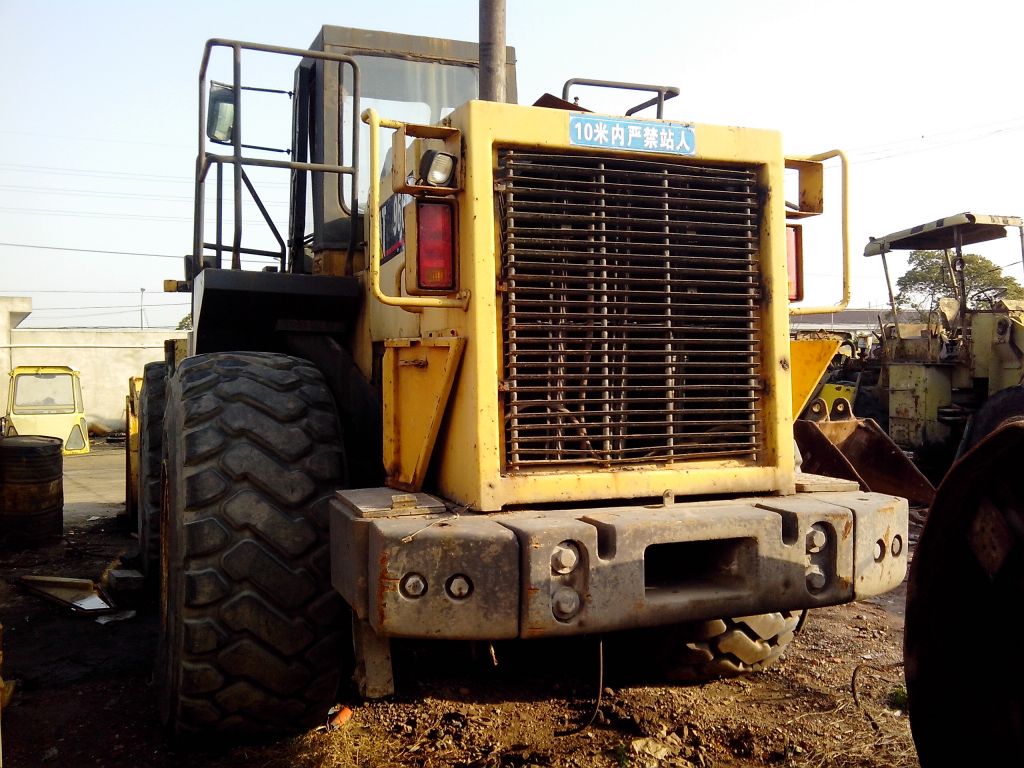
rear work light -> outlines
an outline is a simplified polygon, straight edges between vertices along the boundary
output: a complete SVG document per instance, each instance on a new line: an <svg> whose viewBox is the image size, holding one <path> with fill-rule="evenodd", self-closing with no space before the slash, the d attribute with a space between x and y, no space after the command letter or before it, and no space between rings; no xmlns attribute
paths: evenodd
<svg viewBox="0 0 1024 768"><path fill-rule="evenodd" d="M456 287L455 262L454 207L451 202L431 201L417 201L417 250L416 259L417 287L422 290L439 291L453 291Z"/></svg>
<svg viewBox="0 0 1024 768"><path fill-rule="evenodd" d="M457 162L455 155L435 150L427 150L422 156L419 169L421 181L428 185L436 187L450 187L454 179Z"/></svg>

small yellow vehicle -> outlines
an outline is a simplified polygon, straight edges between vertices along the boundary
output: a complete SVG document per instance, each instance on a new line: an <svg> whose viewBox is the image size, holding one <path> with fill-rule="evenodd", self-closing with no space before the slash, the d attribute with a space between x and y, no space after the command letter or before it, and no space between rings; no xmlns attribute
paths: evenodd
<svg viewBox="0 0 1024 768"><path fill-rule="evenodd" d="M17 366L10 373L11 381L3 430L4 436L25 435L37 435L57 437L63 440L63 454L68 455L84 454L90 451L87 424L85 418L79 371L66 366Z"/></svg>

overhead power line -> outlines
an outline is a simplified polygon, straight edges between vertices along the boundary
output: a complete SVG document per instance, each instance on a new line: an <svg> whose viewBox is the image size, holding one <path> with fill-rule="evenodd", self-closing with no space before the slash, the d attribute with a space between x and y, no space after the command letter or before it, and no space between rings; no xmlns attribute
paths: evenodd
<svg viewBox="0 0 1024 768"><path fill-rule="evenodd" d="M914 139L908 139L886 145L876 145L878 149L852 150L848 153L851 157L851 164L866 164L894 158L934 151L957 145L974 143L997 135L1018 132L1024 130L1024 122L978 133L972 133L968 130L927 135Z"/></svg>
<svg viewBox="0 0 1024 768"><path fill-rule="evenodd" d="M78 189L0 184L0 190L23 191L51 195L57 195L122 199L145 200L178 201L192 203L194 199L192 195L174 195L152 194L133 192L112 192L100 190ZM263 200L264 204L269 207L283 207L289 204L284 201Z"/></svg>
<svg viewBox="0 0 1024 768"><path fill-rule="evenodd" d="M178 255L161 254L144 252L134 252L100 249L92 249L41 245L20 243L0 242L0 246L36 249L90 253L112 255L126 255L183 260L186 254ZM241 260L244 262L260 262L264 261L277 262L278 258L247 255ZM65 291L71 293L108 293L104 291ZM230 247L226 247L224 252L230 252ZM110 291L110 293L115 293L120 291ZM134 293L134 291L125 291L129 293ZM8 292L8 289L3 289Z"/></svg>
<svg viewBox="0 0 1024 768"><path fill-rule="evenodd" d="M102 295L121 294L139 294L138 289L132 290L87 290L65 289L20 289L0 288L0 294L22 294L27 293L38 294L57 293L80 294L98 294Z"/></svg>
<svg viewBox="0 0 1024 768"><path fill-rule="evenodd" d="M1014 130L1024 127L1024 116L1017 116L996 121L971 125L960 125L949 130L929 132L900 139L895 139L858 147L850 148L849 152L868 154L887 152L902 144L914 144L924 141L933 141L962 136L980 131L999 132L1006 130Z"/></svg>
<svg viewBox="0 0 1024 768"><path fill-rule="evenodd" d="M55 246L39 245L20 243L0 242L0 246L37 249L91 253L114 255L128 255L148 257L167 258L175 259L180 261L184 258L184 254L180 255L159 254L144 252L133 252L99 249L93 249Z"/></svg>
<svg viewBox="0 0 1024 768"><path fill-rule="evenodd" d="M6 163L0 163L0 170L7 170L12 171L63 175L113 179L134 179L146 181L157 181L162 182L195 184L195 176L151 174L117 171L102 169L87 169L64 167ZM259 186L272 186L285 187L290 183L286 181L267 181L260 179ZM211 175L208 184L213 180Z"/></svg>
<svg viewBox="0 0 1024 768"><path fill-rule="evenodd" d="M0 129L0 133L15 135L26 135L34 137L86 142L94 142L124 145L152 146L185 150L195 150L195 144L149 142L128 140L120 137L116 139L75 135L4 129Z"/></svg>
<svg viewBox="0 0 1024 768"><path fill-rule="evenodd" d="M81 311L102 309L106 310L123 309L136 311L140 308L138 304L133 305L106 305L92 306L70 307L33 307L33 312L42 311ZM165 307L171 307L190 306L190 302L174 302L172 303L152 303L144 306L145 309L157 309Z"/></svg>
<svg viewBox="0 0 1024 768"><path fill-rule="evenodd" d="M148 174L129 172L114 171L102 169L84 169L64 167L32 165L7 163L0 163L0 169L16 171L29 171L33 173L55 173L64 175L83 176L88 176L100 178L128 178L154 180L194 184L194 176Z"/></svg>
<svg viewBox="0 0 1024 768"><path fill-rule="evenodd" d="M32 215L60 216L86 218L170 222L193 222L192 216L168 216L148 214L113 213L97 211L70 211L36 208L22 208L0 207L0 211L5 212ZM242 219L243 223L251 225L265 224L263 220L249 219ZM208 218L205 222L210 226L216 221L212 218Z"/></svg>
<svg viewBox="0 0 1024 768"><path fill-rule="evenodd" d="M131 192L110 192L98 190L76 189L22 185L5 185L0 185L0 190L6 190L54 195L72 195L78 197L122 198L192 202L194 197L187 195L172 195L150 194Z"/></svg>

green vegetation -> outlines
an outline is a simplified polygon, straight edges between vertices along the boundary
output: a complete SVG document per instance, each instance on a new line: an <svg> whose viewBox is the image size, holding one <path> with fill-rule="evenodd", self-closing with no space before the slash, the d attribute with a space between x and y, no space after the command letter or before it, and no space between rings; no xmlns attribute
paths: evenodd
<svg viewBox="0 0 1024 768"><path fill-rule="evenodd" d="M942 251L919 250L909 253L909 270L896 281L897 301L901 307L914 309L925 315L936 309L939 298L955 295L950 271ZM1000 266L980 255L964 253L965 268L964 272L969 308L986 308L1000 298L1013 299L1024 299L1024 287L1015 278L1002 274Z"/></svg>
<svg viewBox="0 0 1024 768"><path fill-rule="evenodd" d="M886 695L886 706L892 709L897 710L906 711L908 706L908 696L906 688L902 686L897 686Z"/></svg>

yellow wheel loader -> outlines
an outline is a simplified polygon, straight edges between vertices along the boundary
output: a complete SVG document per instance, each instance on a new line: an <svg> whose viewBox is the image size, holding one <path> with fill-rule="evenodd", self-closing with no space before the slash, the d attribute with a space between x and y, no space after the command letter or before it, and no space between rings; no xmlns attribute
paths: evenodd
<svg viewBox="0 0 1024 768"><path fill-rule="evenodd" d="M884 593L902 582L907 566L908 502L898 495L864 492L855 481L802 474L796 464L787 294L799 260L799 225L788 224L782 181L787 167L799 176L799 202L789 219L821 213L824 163L846 164L840 152L787 159L778 132L666 119L662 108L677 88L576 79L532 106L517 106L513 49L325 25L307 51L226 40L209 41L201 65L195 232L184 280L170 287L192 292L194 326L187 350L169 349L162 411L141 409L139 430L158 442L162 463L157 538L163 619L157 674L164 722L175 737L280 733L321 721L341 680L353 677L367 698L392 694L392 638L488 641L643 633L659 646L665 676L692 679L761 669L781 655L803 611ZM292 131L289 154L271 153L242 115L264 114L251 103L288 90ZM587 113L573 101L573 91L601 87L639 91L641 102L624 114ZM271 89L245 80L242 63L253 55L295 66L290 88ZM254 182L274 170L291 191L287 229L278 229ZM241 221L261 216L270 235L260 241ZM478 93L506 93L506 102L479 100Z"/></svg>

